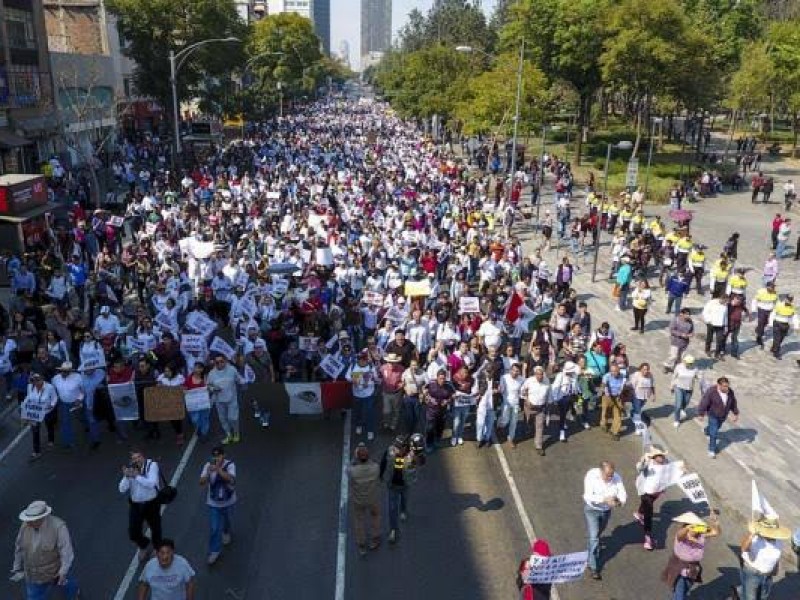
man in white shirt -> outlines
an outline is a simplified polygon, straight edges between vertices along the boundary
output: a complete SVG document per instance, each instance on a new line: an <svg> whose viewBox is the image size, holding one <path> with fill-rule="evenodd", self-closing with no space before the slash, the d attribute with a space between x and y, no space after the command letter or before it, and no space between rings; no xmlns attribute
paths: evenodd
<svg viewBox="0 0 800 600"><path fill-rule="evenodd" d="M587 473L584 480L584 514L588 532L588 568L593 579L597 580L601 579L600 570L600 537L607 526L612 508L624 505L627 499L627 495L620 475L616 473L614 464L609 461L602 461L599 467L592 468Z"/></svg>
<svg viewBox="0 0 800 600"><path fill-rule="evenodd" d="M422 314L420 310L414 310L411 321L407 324L406 331L407 339L413 343L421 356L426 355L431 345L431 337L429 328L427 324L421 320Z"/></svg>
<svg viewBox="0 0 800 600"><path fill-rule="evenodd" d="M94 332L97 337L100 338L110 335L116 335L120 326L120 322L117 316L112 314L109 306L102 306L100 313L95 320L94 327Z"/></svg>
<svg viewBox="0 0 800 600"><path fill-rule="evenodd" d="M129 495L129 537L138 547L138 558L140 562L146 560L150 555L149 547L151 540L143 535L143 527L145 520L150 528L154 549L162 539L162 530L160 504L157 499L160 477L159 465L155 461L147 459L141 451L133 450L130 454L130 462L121 468L123 476L118 485L119 493Z"/></svg>
<svg viewBox="0 0 800 600"><path fill-rule="evenodd" d="M492 346L496 348L500 347L502 339L502 328L497 324L498 315L493 313L488 320L483 322L476 333L477 336L487 348Z"/></svg>
<svg viewBox="0 0 800 600"><path fill-rule="evenodd" d="M26 414L33 414L26 409L35 409L44 413L42 421L35 421L31 423L31 427L33 446L33 452L30 460L35 460L41 457L41 447L40 432L42 422L46 424L49 444L53 444L54 439L56 416L54 410L58 402L58 395L52 384L45 382L41 374L32 371L29 377L30 382L27 388L27 393L22 406L23 419Z"/></svg>
<svg viewBox="0 0 800 600"><path fill-rule="evenodd" d="M705 351L708 356L711 356L711 349L712 341L716 338L714 358L719 359L724 352L726 335L725 330L728 312L727 304L728 296L724 294L719 297L708 301L704 307L702 315L707 327L705 347Z"/></svg>
<svg viewBox="0 0 800 600"><path fill-rule="evenodd" d="M776 574L783 548L783 540L790 539L791 533L789 529L779 525L777 515L763 517L758 521L750 523L747 536L741 542L741 561L740 576L742 584L741 595L742 600L758 600L767 597L772 586L772 576Z"/></svg>
<svg viewBox="0 0 800 600"><path fill-rule="evenodd" d="M72 425L72 413L80 408L84 399L83 383L81 375L73 371L73 366L71 362L67 361L60 366L58 374L51 380L59 399L58 408L58 420L60 424L61 443L66 449L71 449L75 443Z"/></svg>
<svg viewBox="0 0 800 600"><path fill-rule="evenodd" d="M520 390L520 396L524 402L524 411L526 423L526 428L529 434L533 431L535 448L540 456L544 456L545 452L543 448L543 433L545 422L545 408L550 399L551 390L549 381L542 366L536 366L533 371L533 375L525 380Z"/></svg>

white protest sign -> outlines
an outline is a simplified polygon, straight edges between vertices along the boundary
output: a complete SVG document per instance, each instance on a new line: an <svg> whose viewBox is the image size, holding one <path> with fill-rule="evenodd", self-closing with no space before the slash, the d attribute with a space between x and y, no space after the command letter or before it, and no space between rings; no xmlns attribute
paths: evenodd
<svg viewBox="0 0 800 600"><path fill-rule="evenodd" d="M708 503L707 495L702 485L699 475L695 473L690 473L679 477L678 484L689 499L694 503Z"/></svg>
<svg viewBox="0 0 800 600"><path fill-rule="evenodd" d="M304 264L308 264L311 262L312 254L311 250L304 249L300 249L300 256L303 263Z"/></svg>
<svg viewBox="0 0 800 600"><path fill-rule="evenodd" d="M329 353L320 363L320 367L327 375L333 379L336 379L344 368L344 363L335 356Z"/></svg>
<svg viewBox="0 0 800 600"><path fill-rule="evenodd" d="M278 191L273 191L271 190L266 192L266 198L269 199L279 199L280 197L280 192Z"/></svg>
<svg viewBox="0 0 800 600"><path fill-rule="evenodd" d="M392 307L385 313L384 318L390 321L392 324L396 326L403 322L406 318L405 312L398 307Z"/></svg>
<svg viewBox="0 0 800 600"><path fill-rule="evenodd" d="M215 337L209 347L210 351L219 353L226 357L227 359L232 361L235 355L235 350L226 342L219 337Z"/></svg>
<svg viewBox="0 0 800 600"><path fill-rule="evenodd" d="M244 377L245 383L254 383L256 380L256 375L254 369L249 365L245 365L244 372Z"/></svg>
<svg viewBox="0 0 800 600"><path fill-rule="evenodd" d="M107 386L110 400L116 420L121 421L137 421L139 417L138 403L134 381L117 384L110 384Z"/></svg>
<svg viewBox="0 0 800 600"><path fill-rule="evenodd" d="M252 319L257 311L257 306L253 298L249 296L244 296L239 302L239 308L241 312L248 315Z"/></svg>
<svg viewBox="0 0 800 600"><path fill-rule="evenodd" d="M480 313L480 306L479 297L463 296L459 298L459 314Z"/></svg>
<svg viewBox="0 0 800 600"><path fill-rule="evenodd" d="M185 324L190 328L206 337L210 337L214 332L217 327L217 325L215 321L203 314L198 312L192 312L187 316Z"/></svg>
<svg viewBox="0 0 800 600"><path fill-rule="evenodd" d="M42 422L49 411L49 407L47 402L38 402L28 397L20 406L22 420L40 423Z"/></svg>
<svg viewBox="0 0 800 600"><path fill-rule="evenodd" d="M153 320L158 326L162 330L175 332L177 329L177 319L168 313L163 311L161 311L155 316Z"/></svg>
<svg viewBox="0 0 800 600"><path fill-rule="evenodd" d="M364 290L362 298L364 303L371 306L382 307L384 302L384 297L382 293L366 290Z"/></svg>
<svg viewBox="0 0 800 600"><path fill-rule="evenodd" d="M123 226L124 222L124 221L123 217L119 216L112 216L109 220L109 224L115 227L119 227Z"/></svg>
<svg viewBox="0 0 800 600"><path fill-rule="evenodd" d="M188 353L195 352L204 352L206 348L206 338L201 334L182 334L180 346L181 351Z"/></svg>
<svg viewBox="0 0 800 600"><path fill-rule="evenodd" d="M274 279L271 290L272 295L285 295L289 287L289 281L282 279Z"/></svg>
<svg viewBox="0 0 800 600"><path fill-rule="evenodd" d="M318 337L304 336L299 336L298 341L299 349L303 351L312 351L316 350L318 342Z"/></svg>
<svg viewBox="0 0 800 600"><path fill-rule="evenodd" d="M195 258L200 259L205 259L211 256L214 252L214 242L199 242L195 241L190 247L192 253Z"/></svg>
<svg viewBox="0 0 800 600"><path fill-rule="evenodd" d="M146 223L145 224L145 233L148 235L153 235L155 232L157 228L157 223L148 222Z"/></svg>
<svg viewBox="0 0 800 600"><path fill-rule="evenodd" d="M93 353L84 355L79 367L79 371L86 371L104 368L106 367L106 363L105 356L101 353Z"/></svg>
<svg viewBox="0 0 800 600"><path fill-rule="evenodd" d="M187 412L190 412L209 409L211 405L209 392L207 387L200 387L184 391L184 399Z"/></svg>
<svg viewBox="0 0 800 600"><path fill-rule="evenodd" d="M588 552L584 551L562 555L543 557L535 555L531 557L525 580L528 583L537 584L550 583L555 584L572 582L582 578L586 570L588 558Z"/></svg>

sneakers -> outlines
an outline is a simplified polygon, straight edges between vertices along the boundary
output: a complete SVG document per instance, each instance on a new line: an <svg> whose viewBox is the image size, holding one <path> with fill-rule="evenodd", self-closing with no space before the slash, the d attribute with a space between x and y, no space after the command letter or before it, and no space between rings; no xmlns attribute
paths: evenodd
<svg viewBox="0 0 800 600"><path fill-rule="evenodd" d="M388 542L392 544L396 543L397 539L397 531L393 529L389 532L388 538Z"/></svg>
<svg viewBox="0 0 800 600"><path fill-rule="evenodd" d="M716 455L717 456L715 452L709 451L708 454L710 458L715 459L716 459Z"/></svg>
<svg viewBox="0 0 800 600"><path fill-rule="evenodd" d="M682 409L680 411L680 416L682 420L686 419L687 417L688 416L686 411Z"/></svg>
<svg viewBox="0 0 800 600"><path fill-rule="evenodd" d="M464 444L464 440L463 437L459 437L458 440L458 445L462 445Z"/></svg>
<svg viewBox="0 0 800 600"><path fill-rule="evenodd" d="M641 525L645 524L644 523L642 514L638 512L634 512L633 515L634 519Z"/></svg>
<svg viewBox="0 0 800 600"><path fill-rule="evenodd" d="M652 551L653 549L653 545L651 537L649 535L645 535L645 539L643 544L643 548L648 551Z"/></svg>
<svg viewBox="0 0 800 600"><path fill-rule="evenodd" d="M584 422L583 425L584 429L587 430L591 428L590 424L588 422Z"/></svg>
<svg viewBox="0 0 800 600"><path fill-rule="evenodd" d="M399 516L400 520L403 521L407 521L408 517L406 513L405 512L401 512Z"/></svg>
<svg viewBox="0 0 800 600"><path fill-rule="evenodd" d="M355 429L355 434L357 435L361 435L362 433L362 428L361 426L357 426Z"/></svg>
<svg viewBox="0 0 800 600"><path fill-rule="evenodd" d="M223 533L222 536L222 541L223 545L227 545L226 546L230 544L232 540L231 534L229 533Z"/></svg>
<svg viewBox="0 0 800 600"><path fill-rule="evenodd" d="M227 445L232 443L233 439L233 436L229 434L230 435L226 435L221 442L223 445Z"/></svg>
<svg viewBox="0 0 800 600"><path fill-rule="evenodd" d="M673 427L677 429L678 428L680 427L681 423L680 421L674 421L673 423Z"/></svg>
<svg viewBox="0 0 800 600"><path fill-rule="evenodd" d="M451 446L454 447L458 444L458 438L455 438L455 437L451 439Z"/></svg>
<svg viewBox="0 0 800 600"><path fill-rule="evenodd" d="M561 442L565 442L567 441L566 437L566 433L565 430L561 429L559 435L559 439Z"/></svg>
<svg viewBox="0 0 800 600"><path fill-rule="evenodd" d="M208 555L207 562L208 565L213 565L218 559L221 553L217 552L213 552Z"/></svg>
<svg viewBox="0 0 800 600"><path fill-rule="evenodd" d="M368 441L370 441L374 440L375 435L373 432L369 432L368 431L367 436Z"/></svg>

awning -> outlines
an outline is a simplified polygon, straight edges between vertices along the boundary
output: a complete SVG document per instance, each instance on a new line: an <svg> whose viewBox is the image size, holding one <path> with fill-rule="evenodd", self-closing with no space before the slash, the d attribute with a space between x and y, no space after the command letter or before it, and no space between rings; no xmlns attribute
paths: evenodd
<svg viewBox="0 0 800 600"><path fill-rule="evenodd" d="M23 213L16 215L0 215L0 222L13 223L20 224L48 212L53 212L59 209L63 205L53 202L49 202L48 204L35 207Z"/></svg>
<svg viewBox="0 0 800 600"><path fill-rule="evenodd" d="M19 136L7 130L0 129L0 148L6 149L15 148L33 144L30 140Z"/></svg>

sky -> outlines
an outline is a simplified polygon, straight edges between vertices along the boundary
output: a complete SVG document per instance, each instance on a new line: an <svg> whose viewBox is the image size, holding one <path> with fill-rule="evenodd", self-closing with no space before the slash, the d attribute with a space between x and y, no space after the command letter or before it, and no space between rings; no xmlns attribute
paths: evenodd
<svg viewBox="0 0 800 600"><path fill-rule="evenodd" d="M360 68L360 8L361 0L331 0L331 51L337 54L341 40L347 40L350 47L350 60L352 68ZM392 19L393 37L406 22L408 13L416 7L425 14L433 4L433 0L392 0L392 6L393 12ZM487 15L491 13L495 0L483 0L482 4Z"/></svg>

